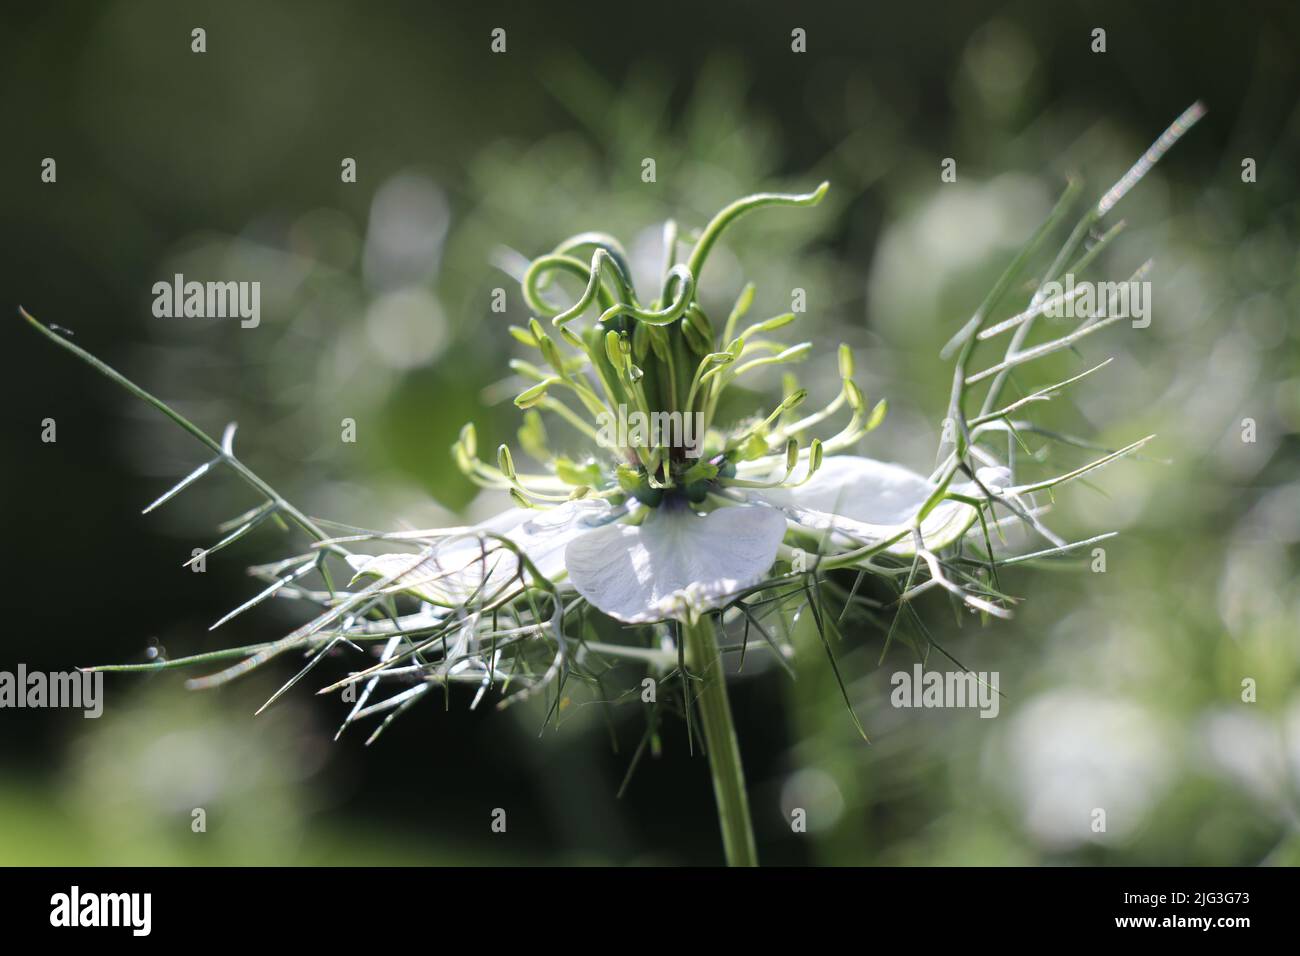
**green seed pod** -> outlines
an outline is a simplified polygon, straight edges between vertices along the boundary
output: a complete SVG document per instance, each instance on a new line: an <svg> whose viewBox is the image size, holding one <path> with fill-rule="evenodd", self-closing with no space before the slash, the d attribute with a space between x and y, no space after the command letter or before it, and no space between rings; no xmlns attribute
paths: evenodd
<svg viewBox="0 0 1300 956"><path fill-rule="evenodd" d="M748 336L769 332L782 327L794 321L796 313L788 312L762 321L752 326L746 330L745 335Z"/></svg>
<svg viewBox="0 0 1300 956"><path fill-rule="evenodd" d="M708 342L711 349L715 333L711 322L708 317L697 304L691 304L685 314L685 319L699 334L702 339Z"/></svg>
<svg viewBox="0 0 1300 956"><path fill-rule="evenodd" d="M873 430L881 424L886 416L888 408L886 399L880 399L872 411L866 425L866 430L869 431Z"/></svg>
<svg viewBox="0 0 1300 956"><path fill-rule="evenodd" d="M536 337L529 331L518 326L510 325L508 329L509 334L518 341L527 346L535 348L539 346Z"/></svg>
<svg viewBox="0 0 1300 956"><path fill-rule="evenodd" d="M566 374L564 360L558 348L555 344L553 340L548 337L544 337L539 340L539 345L543 355L554 370L562 376Z"/></svg>
<svg viewBox="0 0 1300 956"><path fill-rule="evenodd" d="M854 360L852 352L847 344L840 344L838 354L839 371L841 379L847 380L852 378L854 373Z"/></svg>
<svg viewBox="0 0 1300 956"><path fill-rule="evenodd" d="M453 445L451 450L454 462L459 470L464 474L469 475L474 471L474 463L461 444L458 443Z"/></svg>
<svg viewBox="0 0 1300 956"><path fill-rule="evenodd" d="M845 379L844 384L845 394L851 408L856 412L861 412L865 407L866 401L865 397L858 386L850 379Z"/></svg>
<svg viewBox="0 0 1300 956"><path fill-rule="evenodd" d="M518 359L511 359L508 363L508 367L513 371L522 376L537 381L542 381L548 377L546 373L536 366L531 363Z"/></svg>
<svg viewBox="0 0 1300 956"><path fill-rule="evenodd" d="M692 325L685 316L680 322L680 327L683 337L691 351L695 354L701 356L710 352L711 348L711 340L702 336L697 327Z"/></svg>
<svg viewBox="0 0 1300 956"><path fill-rule="evenodd" d="M608 362L616 369L622 369L624 365L624 357L620 345L620 334L614 330L610 330L605 333L604 340L605 352Z"/></svg>
<svg viewBox="0 0 1300 956"><path fill-rule="evenodd" d="M530 387L515 397L514 403L518 408L525 409L531 408L540 402L546 395L551 385L559 380L554 377L550 377Z"/></svg>
<svg viewBox="0 0 1300 956"><path fill-rule="evenodd" d="M756 289L754 283L748 282L742 289L731 311L728 322L733 325L747 313L752 304Z"/></svg>
<svg viewBox="0 0 1300 956"><path fill-rule="evenodd" d="M812 342L803 342L785 349L775 357L775 361L802 361L807 358L813 348Z"/></svg>
<svg viewBox="0 0 1300 956"><path fill-rule="evenodd" d="M642 322L636 322L632 334L632 353L635 361L639 364L643 364L651 346L650 326Z"/></svg>
<svg viewBox="0 0 1300 956"><path fill-rule="evenodd" d="M462 427L459 437L460 445L468 456L472 458L477 455L476 428L472 422L468 422Z"/></svg>
<svg viewBox="0 0 1300 956"><path fill-rule="evenodd" d="M507 445L501 444L498 450L498 468L508 480L514 480L516 474L511 453Z"/></svg>
<svg viewBox="0 0 1300 956"><path fill-rule="evenodd" d="M562 339L573 348L579 351L585 351L585 345L580 337L566 325L557 328Z"/></svg>
<svg viewBox="0 0 1300 956"><path fill-rule="evenodd" d="M660 362L667 363L670 346L668 330L661 326L653 326L638 322L639 327L646 329L651 347Z"/></svg>

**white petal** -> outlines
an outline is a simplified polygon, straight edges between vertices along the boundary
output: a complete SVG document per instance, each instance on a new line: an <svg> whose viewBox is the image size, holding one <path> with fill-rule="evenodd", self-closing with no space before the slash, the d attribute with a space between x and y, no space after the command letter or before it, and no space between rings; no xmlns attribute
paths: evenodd
<svg viewBox="0 0 1300 956"><path fill-rule="evenodd" d="M924 477L900 465L854 456L833 456L826 459L816 474L805 485L760 492L762 500L785 509L796 522L815 530L833 529L868 542L882 541L907 531L936 486ZM921 530L926 547L933 550L945 547L963 535L977 517L975 508L961 502L946 500L939 503L923 520ZM893 554L912 555L916 546L911 534L888 548ZM974 484L953 486L951 490L968 495L979 494Z"/></svg>
<svg viewBox="0 0 1300 956"><path fill-rule="evenodd" d="M714 607L736 592L757 582L770 570L787 526L781 512L761 506L722 507L702 517L686 507L659 507L648 514L640 526L613 524L577 537L567 546L565 559L570 580L579 593L602 612L628 623L660 620L673 615L682 600L699 609Z"/></svg>
<svg viewBox="0 0 1300 956"><path fill-rule="evenodd" d="M513 508L475 526L472 530L442 542L421 561L418 553L348 556L356 573L382 576L399 575L395 582L401 588L437 605L459 605L477 591L497 589L516 574L518 562L513 552L495 545L491 537L481 542L474 531L504 536L529 558L541 574L554 581L564 573L564 547L575 537L624 515L626 510L613 508L603 499L579 499L544 510Z"/></svg>
<svg viewBox="0 0 1300 956"><path fill-rule="evenodd" d="M566 546L578 536L610 523L628 513L626 508L615 508L603 499L578 499L544 510L528 510L524 521L508 533L507 537L534 563L541 574L553 580L565 572L564 554Z"/></svg>

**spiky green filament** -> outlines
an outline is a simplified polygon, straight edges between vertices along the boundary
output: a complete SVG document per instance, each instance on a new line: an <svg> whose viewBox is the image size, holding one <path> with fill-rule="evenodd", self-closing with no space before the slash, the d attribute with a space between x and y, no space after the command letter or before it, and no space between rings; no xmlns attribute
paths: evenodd
<svg viewBox="0 0 1300 956"><path fill-rule="evenodd" d="M525 300L536 315L525 328L511 327L509 333L522 345L539 353L541 362L513 359L510 368L526 382L514 404L532 413L551 413L603 447L607 455L586 465L581 483L538 475L510 475L479 460L462 439L452 450L457 462L469 479L488 487L508 490L518 501L535 507L564 500L576 493L615 497L633 494L650 505L661 502L665 491L690 488L692 497L701 501L710 488L775 486L808 479L817 469L796 467L811 454L845 447L870 430L870 417L853 397L860 396L842 359L842 390L822 409L794 422L791 411L807 397L796 385L774 411L761 420L733 423L724 432L715 424L720 400L730 384L768 369L796 364L811 354L812 343L786 344L770 337L799 318L791 311L739 327L755 300L755 285L746 284L719 330L700 304L698 281L708 255L728 227L747 212L769 206L812 206L825 197L828 183L805 195L758 194L729 205L707 224L685 261L680 261L677 224L666 224L659 295L647 305L637 298L626 254L616 238L602 233L584 233L569 238L532 262L521 281ZM785 454L794 447L784 479L760 482L736 480L734 466L743 461ZM854 407L853 419L833 438L804 447L802 434L834 415L847 403ZM560 305L553 287L561 276L578 279L582 287L570 305ZM532 457L554 463L540 425L527 431ZM555 396L560 389L574 395L581 410Z"/></svg>

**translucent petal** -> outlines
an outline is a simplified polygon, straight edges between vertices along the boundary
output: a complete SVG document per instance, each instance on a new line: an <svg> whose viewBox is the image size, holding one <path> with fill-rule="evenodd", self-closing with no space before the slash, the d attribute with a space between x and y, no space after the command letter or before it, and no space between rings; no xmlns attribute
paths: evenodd
<svg viewBox="0 0 1300 956"><path fill-rule="evenodd" d="M476 591L490 592L506 584L518 572L518 560L513 552L491 537L480 539L475 531L504 536L527 556L541 574L553 581L564 576L564 548L573 538L627 514L625 508L614 508L602 499L573 500L545 510L514 508L483 522L470 531L447 539L421 560L417 552L374 555L351 555L348 559L358 575L387 576L398 573L395 586L433 603L450 607L462 603Z"/></svg>
<svg viewBox="0 0 1300 956"><path fill-rule="evenodd" d="M797 523L812 530L832 529L868 543L882 541L907 531L936 486L924 477L900 465L854 456L841 455L827 458L818 472L805 485L761 491L758 498L783 509ZM934 550L948 546L966 532L977 517L975 508L962 502L947 500L940 502L923 521L921 529L926 548ZM910 534L888 549L895 554L912 555L916 545ZM980 494L973 483L952 486L952 491L972 497ZM802 467L795 472L796 479L804 472Z"/></svg>
<svg viewBox="0 0 1300 956"><path fill-rule="evenodd" d="M614 618L634 624L680 615L688 605L696 611L721 605L732 594L757 582L770 570L787 526L782 513L760 505L724 507L702 516L686 507L665 505L650 512L639 526L615 524L578 536L568 544L565 559L572 585L595 607Z"/></svg>

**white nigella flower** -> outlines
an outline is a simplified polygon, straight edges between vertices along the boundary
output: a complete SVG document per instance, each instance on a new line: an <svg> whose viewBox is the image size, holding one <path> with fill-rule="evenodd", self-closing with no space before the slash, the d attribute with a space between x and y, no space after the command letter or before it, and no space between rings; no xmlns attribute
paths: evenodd
<svg viewBox="0 0 1300 956"><path fill-rule="evenodd" d="M479 459L474 427L464 427L452 455L471 481L509 495L515 506L478 525L441 530L332 537L234 456L232 424L220 442L51 328L22 313L39 332L168 416L215 454L145 510L164 504L219 464L230 468L265 501L230 523L228 534L192 561L225 547L274 516L314 539L310 551L251 570L267 587L212 626L217 626L275 595L316 603L320 613L278 641L199 654L189 658L99 669L148 670L230 659L236 662L189 685L204 688L239 676L289 651L310 658L268 705L339 647L370 647L377 661L321 690L360 689L340 732L362 716L387 713L376 733L434 688L459 684L510 690L505 703L545 692L555 713L566 679L601 680L590 659L640 664L657 677L680 677L680 706L690 722L696 712L705 741L728 862L747 865L756 859L744 780L723 677L721 645L730 620L743 616L742 648L753 624L780 654L761 619L799 604L822 633L825 593L876 622L868 608L892 607L896 624L908 602L930 587L943 588L974 611L1005 616L1011 599L999 589L996 566L1081 548L1109 535L1068 544L1044 527L1033 494L1071 480L1139 448L1146 438L1058 476L1020 484L1000 455L1034 427L1017 413L1106 366L1106 362L1000 406L1000 395L1012 370L1068 348L1118 320L1085 316L1073 330L1031 346L1027 340L1035 319L1061 301L1046 291L1062 274L1083 272L1118 230L1113 228L1082 249L1093 228L1204 111L1195 103L1075 226L1024 310L991 325L988 318L1043 239L1062 223L1079 189L1073 182L1043 226L947 348L955 367L940 463L930 476L852 453L886 414L883 400L870 407L854 379L851 352L839 348L839 390L826 407L798 417L808 393L787 373L781 401L740 421L722 421L719 400L730 386L764 368L790 366L808 357L813 343L785 344L771 335L797 319L792 313L746 322L755 289L747 284L724 321L714 324L695 295L710 251L732 221L762 206L811 206L823 198L828 184L807 195L757 194L718 212L680 260L676 225L665 227L663 282L647 303L638 298L623 246L605 233L583 233L533 260L519 279L534 319L509 333L541 359L510 362L526 386L514 401L525 412L519 443L541 470L522 472L505 444L492 464ZM1051 548L1010 558L997 554L990 531L1014 519L1047 539ZM542 413L587 442L587 453L570 457L552 451ZM977 345L1004 334L1010 341L1000 358L979 371L970 368ZM563 274L581 281L571 304L555 304L547 289ZM879 577L889 602L854 600L864 574ZM348 546L379 540L416 551L358 555ZM344 560L364 585L339 588L330 560ZM839 569L858 573L851 590L827 579ZM381 682L405 687L369 704ZM825 439L816 436L840 414L848 419ZM401 593L418 599L414 612L398 604ZM987 381L975 412L972 388Z"/></svg>
<svg viewBox="0 0 1300 956"><path fill-rule="evenodd" d="M791 313L745 324L755 289L747 285L721 329L706 316L695 297L696 279L717 236L738 215L763 205L812 205L824 196L826 185L804 196L760 195L732 204L709 224L686 262L678 263L675 227L667 228L662 295L646 306L635 295L626 256L616 239L596 232L576 236L536 260L521 278L527 302L551 327L534 318L527 329L511 328L515 338L540 354L544 367L518 359L511 365L529 384L515 401L528 415L521 438L546 470L529 476L516 471L509 448L500 447L495 468L478 458L475 430L468 425L452 451L472 481L509 492L518 505L473 528L429 533L438 540L419 555L351 555L356 572L379 577L430 602L454 608L519 576L520 562L612 618L631 624L694 619L771 576L791 548L812 548L816 557L854 565L881 551L908 557L949 547L975 523L979 499L1007 480L1001 469L983 469L983 481L942 485L901 466L846 454L885 414L883 401L870 409L853 379L852 353L840 347L841 390L826 408L798 420L792 414L808 393L792 388L775 410L722 429L714 422L721 394L734 382L761 368L796 363L810 354L811 342L787 346L770 335L796 318ZM548 411L596 445L582 461L551 454L539 413ZM543 296L554 272L572 272L586 281L578 301L561 309ZM837 435L802 446L800 438L843 409L849 419ZM596 319L579 327L586 312Z"/></svg>
<svg viewBox="0 0 1300 956"><path fill-rule="evenodd" d="M486 557L479 533L508 538L541 573L562 587L567 585L604 614L631 624L691 616L721 606L741 591L771 576L786 537L797 542L811 532L829 532L846 546L882 545L890 553L909 556L916 552L912 523L938 486L904 467L846 454L825 460L810 480L732 496L717 495L716 506L707 511L684 496L666 496L653 508L585 498L565 501L543 511L515 507L456 536L426 556L398 554L348 556L356 572L395 579L405 589L436 605L457 606L478 590L518 575L518 557L503 549ZM949 546L977 520L975 507L956 500L943 500L916 526L928 550ZM989 488L1006 469L981 469L980 477ZM978 495L978 488L972 483L953 486L954 493ZM763 463L757 462L739 473L763 474Z"/></svg>

